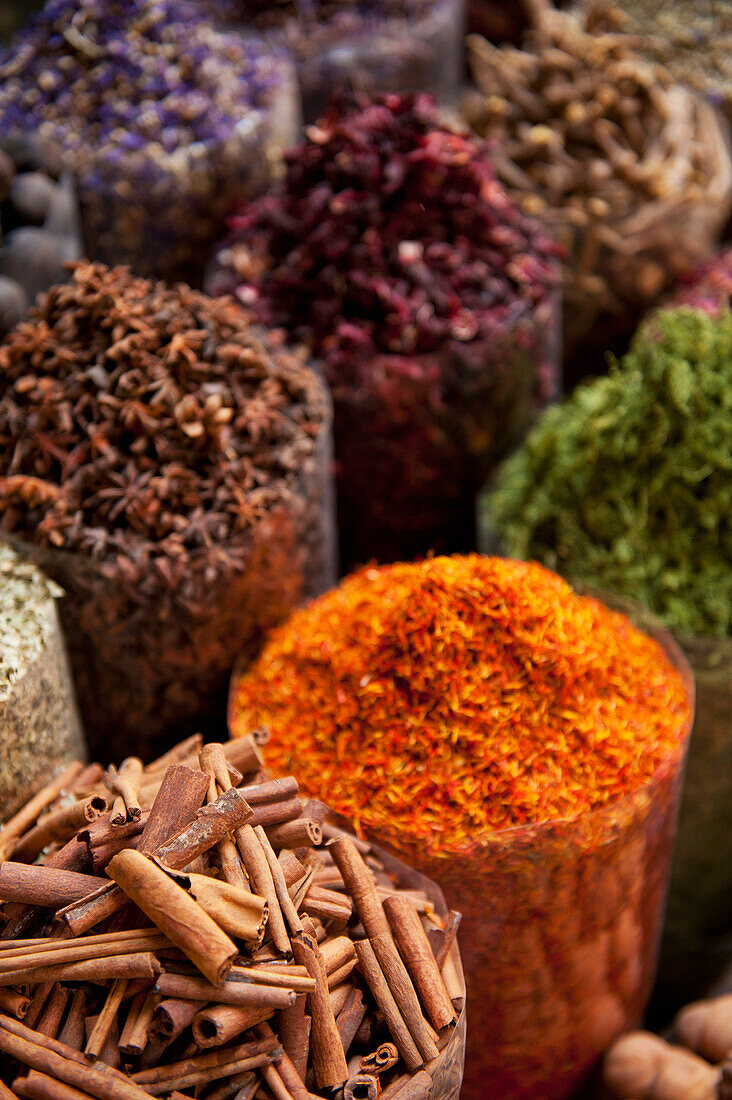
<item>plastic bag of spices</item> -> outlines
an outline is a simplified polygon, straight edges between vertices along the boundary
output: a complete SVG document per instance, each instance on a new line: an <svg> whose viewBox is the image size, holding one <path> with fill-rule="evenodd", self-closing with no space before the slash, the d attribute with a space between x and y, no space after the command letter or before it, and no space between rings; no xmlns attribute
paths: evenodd
<svg viewBox="0 0 732 1100"><path fill-rule="evenodd" d="M374 558L386 562L423 553L472 549L474 542L474 497L482 478L520 439L540 409L557 395L559 347L559 265L557 248L539 225L519 212L495 178L484 146L466 133L455 133L440 125L434 101L428 96L387 95L333 106L287 156L287 174L281 186L237 213L207 283L210 293L233 293L265 323L285 328L293 339L302 340L321 364L333 396L341 558L344 567Z"/></svg>
<svg viewBox="0 0 732 1100"><path fill-rule="evenodd" d="M547 0L532 3L532 25L519 50L511 45L497 47L475 34L468 40L471 68L476 88L467 93L464 104L467 120L480 135L495 142L491 156L499 179L522 210L542 219L566 250L564 270L564 345L569 353L592 331L592 340L603 345L629 333L641 314L671 287L682 272L711 254L731 209L732 187L728 123L711 104L672 79L668 72L641 59L632 48L635 40L614 25L554 9Z"/></svg>
<svg viewBox="0 0 732 1100"><path fill-rule="evenodd" d="M268 761L280 773L296 763L302 788L355 818L360 830L440 882L451 905L463 912L461 944L467 978L470 1025L463 1098L490 1096L499 1100L561 1100L583 1082L610 1041L642 1018L653 980L693 702L693 681L679 649L667 634L652 639L597 601L579 596L561 579L534 563L470 555L363 569L273 631L256 662L232 684L229 718L233 735L249 733L261 724L269 728Z"/></svg>
<svg viewBox="0 0 732 1100"><path fill-rule="evenodd" d="M60 589L5 545L0 543L0 818L6 819L37 790L72 762L84 756L85 749L78 717L68 661L59 623L56 605L62 594Z"/></svg>
<svg viewBox="0 0 732 1100"><path fill-rule="evenodd" d="M294 63L301 92L305 121L314 121L327 106L335 92L350 89L372 92L428 90L447 106L456 104L462 75L465 0L360 0L356 3L345 3L340 0L317 0L313 3L284 2L273 5L256 0L218 0L214 10L226 20L246 24L288 51Z"/></svg>
<svg viewBox="0 0 732 1100"><path fill-rule="evenodd" d="M0 58L0 133L34 130L57 141L77 178L86 256L112 264L128 264L139 274L199 284L214 242L219 239L236 200L265 191L283 150L296 136L300 113L293 69L282 49L275 50L256 37L242 38L215 28L186 0L81 3L77 0L52 0Z"/></svg>
<svg viewBox="0 0 732 1100"><path fill-rule="evenodd" d="M213 300L181 284L173 288L98 265L77 265L70 284L53 288L30 320L11 332L0 353L5 392L0 408L3 462L0 483L0 528L19 543L66 592L60 606L86 730L96 752L147 755L223 710L229 670L240 650L253 656L267 630L304 599L334 582L330 415L328 392L301 350L293 352L250 325L234 302ZM46 349L35 371L28 350Z"/></svg>

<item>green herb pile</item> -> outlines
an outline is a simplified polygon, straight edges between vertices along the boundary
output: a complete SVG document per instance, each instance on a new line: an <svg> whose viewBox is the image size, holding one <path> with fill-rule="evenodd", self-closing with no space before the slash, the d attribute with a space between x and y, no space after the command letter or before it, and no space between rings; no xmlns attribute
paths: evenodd
<svg viewBox="0 0 732 1100"><path fill-rule="evenodd" d="M586 383L562 404L546 411L520 450L503 465L495 487L484 503L484 523L512 556L535 559L571 578L626 595L646 605L682 635L732 635L732 312L726 309L717 318L688 308L658 312L641 327L623 360L611 362L609 376Z"/></svg>

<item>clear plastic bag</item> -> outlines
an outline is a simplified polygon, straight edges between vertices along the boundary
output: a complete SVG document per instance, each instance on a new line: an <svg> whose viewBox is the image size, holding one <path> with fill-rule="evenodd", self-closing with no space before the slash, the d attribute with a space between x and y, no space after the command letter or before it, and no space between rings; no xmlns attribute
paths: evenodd
<svg viewBox="0 0 732 1100"><path fill-rule="evenodd" d="M251 20L277 44L286 46L295 65L301 92L305 121L316 121L336 93L344 88L375 92L430 90L443 105L455 105L459 94L463 70L463 38L465 30L465 0L412 0L399 4L383 0L365 5L346 3L325 5L319 2L294 5L292 15L285 6L274 14L270 5L257 14L257 5L244 4L242 0L229 0L224 9L224 16L240 22Z"/></svg>
<svg viewBox="0 0 732 1100"><path fill-rule="evenodd" d="M61 594L53 585L46 585L47 595L40 605L36 596L33 623L28 627L28 610L22 606L17 609L17 619L10 607L13 597L4 579L0 610L3 622L2 658L2 686L0 690L0 820L11 815L69 762L87 757L77 711L68 660L59 624L56 603ZM17 666L9 652L13 644L8 635L16 621L18 633L26 637L26 646L34 651ZM8 551L7 546L0 546L3 568L7 565ZM46 584L39 578L36 584Z"/></svg>
<svg viewBox="0 0 732 1100"><path fill-rule="evenodd" d="M136 274L200 285L212 249L224 233L226 218L238 202L250 199L265 190L276 173L283 149L295 140L301 120L294 72L283 50L271 54L272 84L267 107L247 113L228 137L214 146L191 146L166 157L154 158L132 152L124 156L96 154L94 150L85 150L76 164L86 255L111 265L128 264Z"/></svg>
<svg viewBox="0 0 732 1100"><path fill-rule="evenodd" d="M569 822L551 822L490 834L469 844L444 867L422 867L427 874L436 874L449 904L463 913L460 935L461 953L468 981L469 1034L462 1100L564 1100L582 1083L605 1048L621 1032L640 1023L653 983L689 730L685 731L676 756L659 769L652 782L621 801ZM693 692L693 680L681 653L667 634L660 634L659 639Z"/></svg>
<svg viewBox="0 0 732 1100"><path fill-rule="evenodd" d="M385 355L362 365L352 363L353 377L362 379L349 386L333 385L339 529L343 564L409 559L430 550L446 553L473 549L475 538L475 496L481 484L502 457L521 440L542 407L558 396L560 327L558 300L552 296L493 340L483 337L420 357Z"/></svg>
<svg viewBox="0 0 732 1100"><path fill-rule="evenodd" d="M127 574L123 557L102 563L65 551L24 546L26 552L66 591L59 608L73 669L81 713L93 754L109 760L132 754L152 758L187 734L221 720L225 712L228 675L236 658L252 659L268 629L280 621L300 602L323 591L335 582L334 524L331 479L330 421L327 416L310 457L303 465L286 503L253 524L246 532L218 549L245 563L214 589L207 579L203 554L192 555L186 570L197 601L184 603L162 580L153 561L142 583Z"/></svg>

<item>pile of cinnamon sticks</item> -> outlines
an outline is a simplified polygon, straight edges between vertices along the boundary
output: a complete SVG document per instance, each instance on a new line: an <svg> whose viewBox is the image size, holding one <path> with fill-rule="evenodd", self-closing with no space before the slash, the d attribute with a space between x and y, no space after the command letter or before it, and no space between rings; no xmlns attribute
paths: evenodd
<svg viewBox="0 0 732 1100"><path fill-rule="evenodd" d="M0 897L4 926L0 942L0 1100L144 1100L148 1097L302 1100L318 1095L347 1100L416 1100L427 1097L464 1003L455 938L460 914L440 920L424 891L399 885L370 847L330 822L327 807L317 801L302 802L296 778L268 779L256 737L205 746L194 736L148 766L130 757L118 769L73 763L0 829Z"/></svg>

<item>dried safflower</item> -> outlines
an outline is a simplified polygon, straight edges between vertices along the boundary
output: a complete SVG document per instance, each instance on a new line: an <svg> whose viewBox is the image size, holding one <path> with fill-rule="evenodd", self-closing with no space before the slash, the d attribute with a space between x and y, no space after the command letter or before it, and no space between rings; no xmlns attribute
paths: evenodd
<svg viewBox="0 0 732 1100"><path fill-rule="evenodd" d="M483 144L440 126L431 97L389 95L342 111L335 105L307 134L307 141L288 154L286 178L280 188L242 210L232 223L233 235L220 253L208 287L214 293L233 292L262 319L306 343L322 362L334 399L339 512L344 562L411 556L426 549L473 545L475 486L502 454L520 439L537 410L556 394L558 251L548 236L514 206L496 180Z"/></svg>
<svg viewBox="0 0 732 1100"><path fill-rule="evenodd" d="M468 1095L483 1096L486 1080L497 1100L554 1100L569 1095L609 1041L641 1013L650 988L692 703L689 682L674 666L681 660L597 601L576 595L567 583L537 564L471 555L361 570L273 631L259 659L231 688L230 723L235 736L264 723L269 728L268 761L283 775L296 760L301 786L368 832L442 882L449 903L464 912L463 956L470 979L468 1011L473 1024L465 1070Z"/></svg>
<svg viewBox="0 0 732 1100"><path fill-rule="evenodd" d="M252 327L235 303L210 299L182 284L174 288L133 277L124 270L86 264L75 267L70 284L53 287L28 320L12 331L0 349L0 528L7 538L20 539L67 592L59 608L70 647L84 721L92 744L122 744L126 753L142 753L220 705L232 658L244 646L251 654L266 628L281 620L303 595L323 589L332 579L328 482L329 406L327 391L301 351L292 353Z"/></svg>
<svg viewBox="0 0 732 1100"><path fill-rule="evenodd" d="M35 131L58 142L78 177L86 254L109 263L130 263L138 273L200 281L213 242L220 237L236 197L257 192L269 179L268 159L294 137L297 112L292 100L294 79L286 59L258 40L218 31L190 0L50 0L0 57L0 134Z"/></svg>
<svg viewBox="0 0 732 1100"><path fill-rule="evenodd" d="M468 39L472 73L476 86L465 98L465 116L480 136L494 140L493 160L499 179L523 210L543 220L567 250L564 293L564 344L572 350L594 325L608 326L613 335L623 328L630 332L639 315L685 270L704 259L715 245L732 204L732 173L725 125L712 106L673 81L667 72L642 60L633 49L634 39L619 32L612 20L605 27L596 11L584 18L554 9L547 0L534 0L532 27L524 35L520 50L510 45L496 47L477 35Z"/></svg>

